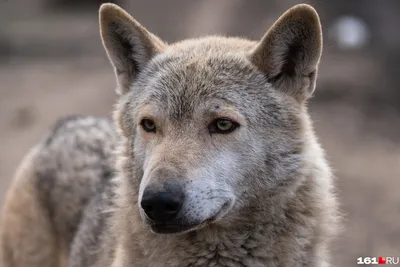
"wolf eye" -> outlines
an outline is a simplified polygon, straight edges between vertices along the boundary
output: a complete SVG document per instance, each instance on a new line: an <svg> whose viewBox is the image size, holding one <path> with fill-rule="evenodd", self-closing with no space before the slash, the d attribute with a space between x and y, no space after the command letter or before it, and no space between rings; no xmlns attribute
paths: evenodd
<svg viewBox="0 0 400 267"><path fill-rule="evenodd" d="M156 132L156 126L153 120L149 119L143 119L140 124L141 124L141 125L144 130L144 131L149 132L154 132L152 133Z"/></svg>
<svg viewBox="0 0 400 267"><path fill-rule="evenodd" d="M220 118L215 120L209 125L209 129L210 133L228 134L229 133L233 132L239 125L239 124L229 119Z"/></svg>

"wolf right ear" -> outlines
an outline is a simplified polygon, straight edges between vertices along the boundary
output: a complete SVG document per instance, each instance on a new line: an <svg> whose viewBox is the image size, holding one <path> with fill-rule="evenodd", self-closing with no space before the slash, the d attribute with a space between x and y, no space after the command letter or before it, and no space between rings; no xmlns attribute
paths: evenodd
<svg viewBox="0 0 400 267"><path fill-rule="evenodd" d="M318 65L322 51L322 32L319 18L317 13L311 6L304 4L300 4L295 6L284 13L274 24L268 31L250 55L250 59L266 76L271 83L278 89L286 92L293 96L300 101L307 99L314 92Z"/></svg>
<svg viewBox="0 0 400 267"><path fill-rule="evenodd" d="M154 56L164 50L166 46L160 39L148 31L129 15L126 11L114 4L104 4L100 6L99 16L101 37L103 42L104 47L111 62L114 67L118 85L117 92L122 95L127 92L137 75Z"/></svg>

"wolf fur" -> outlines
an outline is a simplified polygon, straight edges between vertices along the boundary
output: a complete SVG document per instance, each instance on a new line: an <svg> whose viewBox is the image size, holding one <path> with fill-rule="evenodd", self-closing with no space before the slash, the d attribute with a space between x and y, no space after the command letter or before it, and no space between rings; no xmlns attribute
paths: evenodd
<svg viewBox="0 0 400 267"><path fill-rule="evenodd" d="M103 4L100 9L100 26L103 43L116 74L118 98L113 121L94 117L71 117L58 122L50 134L25 157L8 192L2 212L0 231L0 267L101 267L229 266L274 267L329 266L329 243L337 228L337 206L330 168L314 133L306 105L314 90L322 47L321 27L317 13L308 5L297 5L283 14L259 42L242 39L213 36L167 44L147 30L122 9L112 4ZM168 223L158 224L152 221L142 203L146 190L163 191L172 186L180 187L184 195L178 215ZM222 118L234 122L237 127L228 134L215 131L215 122ZM156 129L152 132L144 129L143 119L151 119Z"/></svg>

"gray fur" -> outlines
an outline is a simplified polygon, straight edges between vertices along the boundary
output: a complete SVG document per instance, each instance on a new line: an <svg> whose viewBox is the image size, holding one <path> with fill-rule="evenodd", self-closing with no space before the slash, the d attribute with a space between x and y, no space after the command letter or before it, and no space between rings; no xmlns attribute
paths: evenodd
<svg viewBox="0 0 400 267"><path fill-rule="evenodd" d="M59 266L78 267L102 266L123 267L256 266L281 267L329 266L328 244L337 227L337 207L330 169L315 136L305 103L314 89L322 42L318 15L309 5L299 5L286 12L259 43L238 38L210 37L184 41L168 45L146 30L124 11L115 5L105 4L100 9L101 32L107 53L115 69L120 93L114 116L117 127L107 120L83 117L64 120L25 160L7 198L0 237L3 267L54 266L37 264L29 254L9 257L24 238L19 225L13 226L10 218L20 221L21 211L17 212L12 204L18 202L17 192L29 191L28 198L37 200L39 205L32 207L42 212L54 231L35 225L37 231L59 245L56 256L49 256L53 250L44 250L41 263L46 258L61 257ZM167 182L181 185L185 193L185 201L174 224L182 226L180 233L160 234L139 206L143 192L149 185L160 188ZM241 125L230 134L211 134L207 128L213 120L220 117L233 119ZM158 130L154 133L145 132L140 124L141 118L152 118ZM36 237L28 237L25 251L40 245ZM298 48L293 54L289 48L293 44ZM41 220L30 214L36 223ZM128 45L115 43L128 41Z"/></svg>

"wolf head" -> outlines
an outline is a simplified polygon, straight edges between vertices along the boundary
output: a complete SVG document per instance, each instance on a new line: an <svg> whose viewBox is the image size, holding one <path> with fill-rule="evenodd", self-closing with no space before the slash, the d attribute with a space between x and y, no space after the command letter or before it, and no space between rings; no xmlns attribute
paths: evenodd
<svg viewBox="0 0 400 267"><path fill-rule="evenodd" d="M249 216L265 208L259 204L261 199L281 194L286 194L298 184L302 176L302 153L307 137L304 128L307 121L306 102L314 90L322 43L321 27L317 13L308 5L295 6L282 15L259 42L255 42L236 38L210 37L188 40L172 44L167 44L147 30L122 9L112 4L103 4L100 10L101 34L104 46L115 71L120 98L117 106L116 119L125 142L124 176L130 191L135 197L143 221L156 233L174 233L194 230L208 224L233 224L241 216Z"/></svg>

